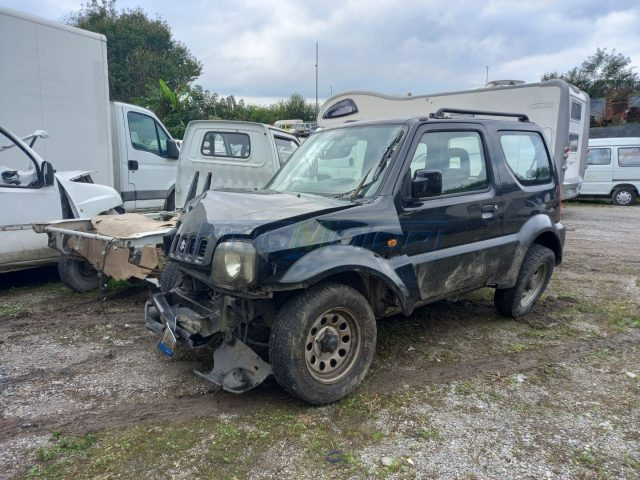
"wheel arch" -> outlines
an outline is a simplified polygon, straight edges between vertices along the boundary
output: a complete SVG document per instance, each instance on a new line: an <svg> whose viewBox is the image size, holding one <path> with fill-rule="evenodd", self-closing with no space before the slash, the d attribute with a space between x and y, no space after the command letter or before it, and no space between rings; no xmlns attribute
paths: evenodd
<svg viewBox="0 0 640 480"><path fill-rule="evenodd" d="M533 240L532 244L538 244L543 246L552 250L555 256L555 262L558 266L562 261L563 253L562 246L560 240L555 232L547 230L547 231L541 233Z"/></svg>
<svg viewBox="0 0 640 480"><path fill-rule="evenodd" d="M621 188L629 188L635 192L637 196L640 196L640 190L635 184L631 183L619 183L614 186L610 189L609 196L613 195L613 193L617 190Z"/></svg>

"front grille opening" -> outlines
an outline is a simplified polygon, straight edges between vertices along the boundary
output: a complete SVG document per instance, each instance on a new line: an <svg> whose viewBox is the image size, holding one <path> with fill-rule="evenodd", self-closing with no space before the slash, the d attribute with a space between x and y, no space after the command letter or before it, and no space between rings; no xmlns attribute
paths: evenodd
<svg viewBox="0 0 640 480"><path fill-rule="evenodd" d="M197 258L201 259L204 258L208 242L207 239L202 239L199 244L197 254Z"/></svg>
<svg viewBox="0 0 640 480"><path fill-rule="evenodd" d="M194 237L192 237L189 241L187 252L187 255L193 255L195 252L196 238Z"/></svg>
<svg viewBox="0 0 640 480"><path fill-rule="evenodd" d="M181 235L177 235L174 241L173 250L174 253L178 253L181 240L182 236Z"/></svg>

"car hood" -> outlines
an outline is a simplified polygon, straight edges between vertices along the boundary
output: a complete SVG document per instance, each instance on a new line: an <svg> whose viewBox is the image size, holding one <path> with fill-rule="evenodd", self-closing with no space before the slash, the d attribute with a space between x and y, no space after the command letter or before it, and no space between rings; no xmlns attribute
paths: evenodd
<svg viewBox="0 0 640 480"><path fill-rule="evenodd" d="M350 208L358 205L349 201L318 196L302 195L261 190L254 191L246 190L211 190L202 195L192 208L186 207L189 211L182 215L182 231L197 231L202 229L203 219L215 232L215 236L219 238L225 234L233 234L250 235L257 230L263 232L312 217Z"/></svg>

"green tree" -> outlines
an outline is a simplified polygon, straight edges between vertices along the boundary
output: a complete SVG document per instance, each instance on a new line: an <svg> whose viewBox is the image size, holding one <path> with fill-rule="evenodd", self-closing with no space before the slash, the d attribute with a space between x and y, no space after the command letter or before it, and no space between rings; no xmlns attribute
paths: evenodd
<svg viewBox="0 0 640 480"><path fill-rule="evenodd" d="M109 72L110 99L134 103L138 99L148 96L150 86L156 87L160 79L164 79L168 87L173 90L186 88L201 74L202 64L193 57L185 45L173 38L169 25L160 18L150 19L140 7L118 11L116 7L116 0L93 0L81 6L81 10L70 15L68 23L83 29L103 34L107 37L107 52Z"/></svg>
<svg viewBox="0 0 640 480"><path fill-rule="evenodd" d="M563 73L553 72L544 74L540 79L544 81L555 78L560 78L574 85L588 93L591 98L600 98L608 95L625 96L632 92L640 90L640 76L630 67L631 59L613 50L609 52L605 49L598 48L595 54L587 58L580 66Z"/></svg>

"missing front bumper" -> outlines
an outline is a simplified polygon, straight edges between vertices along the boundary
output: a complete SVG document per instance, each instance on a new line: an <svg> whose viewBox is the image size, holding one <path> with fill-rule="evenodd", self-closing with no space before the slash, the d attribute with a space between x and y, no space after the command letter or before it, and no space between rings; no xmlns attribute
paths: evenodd
<svg viewBox="0 0 640 480"><path fill-rule="evenodd" d="M151 295L145 306L145 328L157 334L161 334L162 338L158 344L159 350L166 355L172 356L178 343L194 348L215 344L213 354L214 368L208 373L193 371L198 375L230 392L243 393L259 385L272 373L270 364L261 359L250 347L234 336L218 312L211 312L203 318L201 306L195 310L184 306L173 308L171 302L175 300L176 292L164 294L155 286L150 285ZM208 322L206 336L186 328L181 322L181 316L185 316L185 323L192 325L200 319Z"/></svg>

